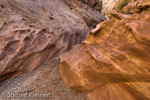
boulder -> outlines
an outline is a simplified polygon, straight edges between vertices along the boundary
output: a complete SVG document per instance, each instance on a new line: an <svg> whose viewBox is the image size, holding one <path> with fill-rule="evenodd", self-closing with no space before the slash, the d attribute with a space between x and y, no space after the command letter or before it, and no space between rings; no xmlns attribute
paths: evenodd
<svg viewBox="0 0 150 100"><path fill-rule="evenodd" d="M86 93L88 94L90 100L145 100L149 100L150 98L150 61L149 63L150 57L150 27L149 29L150 23L150 0L137 0L133 1L126 6L126 11L132 10L132 14L127 14L119 13L112 10L110 19L98 24L96 28L89 33L85 40L79 45L74 46L70 51L65 53L60 56L60 65L59 72L60 76L67 84L70 88L75 90L79 92Z"/></svg>

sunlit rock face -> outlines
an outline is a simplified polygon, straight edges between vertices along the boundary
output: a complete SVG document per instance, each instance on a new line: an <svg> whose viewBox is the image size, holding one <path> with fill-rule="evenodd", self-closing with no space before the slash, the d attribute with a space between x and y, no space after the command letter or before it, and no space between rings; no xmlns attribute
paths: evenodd
<svg viewBox="0 0 150 100"><path fill-rule="evenodd" d="M69 87L79 92L86 93L88 94L90 100L150 100L150 27L149 29L150 23L150 0L137 0L131 2L123 8L122 12L129 12L130 14L117 13L116 11L112 11L111 15L109 20L103 22L97 25L97 27L89 33L85 40L79 45L75 46L68 52L60 56L60 64L59 73L62 79L67 83Z"/></svg>
<svg viewBox="0 0 150 100"><path fill-rule="evenodd" d="M0 0L0 82L4 80L35 69L42 65L48 60L57 56L71 49L73 45L81 43L87 35L88 31L96 26L96 24L106 19L105 17L95 10L84 3L78 2L82 7L76 6L76 11L72 10L63 0ZM79 13L81 14L75 12L82 11ZM90 8L87 10L84 8Z"/></svg>

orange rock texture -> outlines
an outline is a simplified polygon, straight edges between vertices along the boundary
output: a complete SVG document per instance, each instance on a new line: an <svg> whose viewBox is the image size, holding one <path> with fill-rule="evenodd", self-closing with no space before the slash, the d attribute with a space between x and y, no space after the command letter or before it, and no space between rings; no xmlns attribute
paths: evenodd
<svg viewBox="0 0 150 100"><path fill-rule="evenodd" d="M104 20L106 20L104 16L100 14L100 11L97 11L93 8L81 2L76 0L72 9L67 3L62 0L0 0L0 82L4 80L35 69L43 64L50 59L55 57L71 49L73 45L81 43L81 41L85 39L89 30L93 28L99 23ZM92 23L86 23L88 22L94 22Z"/></svg>
<svg viewBox="0 0 150 100"><path fill-rule="evenodd" d="M62 79L67 83L69 87L79 92L86 93L88 94L90 100L150 100L150 0L134 0L122 9L125 9L121 12L127 11L131 14L126 14L115 12L117 11L112 11L111 15L109 20L103 22L97 25L97 27L89 33L85 40L79 45L75 46L68 52L60 56L60 64L59 73Z"/></svg>

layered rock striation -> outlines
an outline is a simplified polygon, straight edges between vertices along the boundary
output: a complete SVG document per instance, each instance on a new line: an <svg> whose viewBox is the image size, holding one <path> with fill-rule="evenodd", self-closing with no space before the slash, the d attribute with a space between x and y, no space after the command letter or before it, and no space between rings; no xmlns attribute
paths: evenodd
<svg viewBox="0 0 150 100"><path fill-rule="evenodd" d="M60 64L59 73L61 78L67 83L69 87L79 92L87 93L90 99L91 100L149 100L150 98L150 61L149 63L150 57L150 27L149 29L150 23L150 0L134 0L125 6L121 12L128 12L131 14L126 14L115 12L117 11L112 11L110 19L99 24L98 24L96 28L89 33L85 40L79 45L74 46L70 51L60 56Z"/></svg>
<svg viewBox="0 0 150 100"><path fill-rule="evenodd" d="M80 4L80 1L76 1L74 9L72 9L62 0L0 0L0 82L6 79L11 78L26 72L32 71L40 66L50 59L56 57L65 52L71 49L73 45L81 43L87 35L88 31L96 26L96 24L106 19L104 16L100 14L100 12L83 3ZM94 23L87 23L92 22Z"/></svg>

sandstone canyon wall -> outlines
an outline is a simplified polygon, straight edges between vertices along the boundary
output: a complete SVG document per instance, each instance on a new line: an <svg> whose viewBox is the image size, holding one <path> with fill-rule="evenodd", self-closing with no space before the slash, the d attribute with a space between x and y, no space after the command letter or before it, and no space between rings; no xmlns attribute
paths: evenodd
<svg viewBox="0 0 150 100"><path fill-rule="evenodd" d="M60 56L60 64L59 73L61 77L68 85L68 86L76 91L88 94L90 100L150 100L150 0L133 0L125 6L120 12L112 11L110 19L98 24L96 28L89 33L85 40L79 45L74 46L69 52L65 53Z"/></svg>
<svg viewBox="0 0 150 100"><path fill-rule="evenodd" d="M36 69L50 59L56 57L65 52L71 49L73 45L81 43L87 35L88 31L92 29L99 23L106 19L98 10L85 4L80 1L74 0L71 6L69 1L57 0L0 0L0 82L4 80L21 74Z"/></svg>

